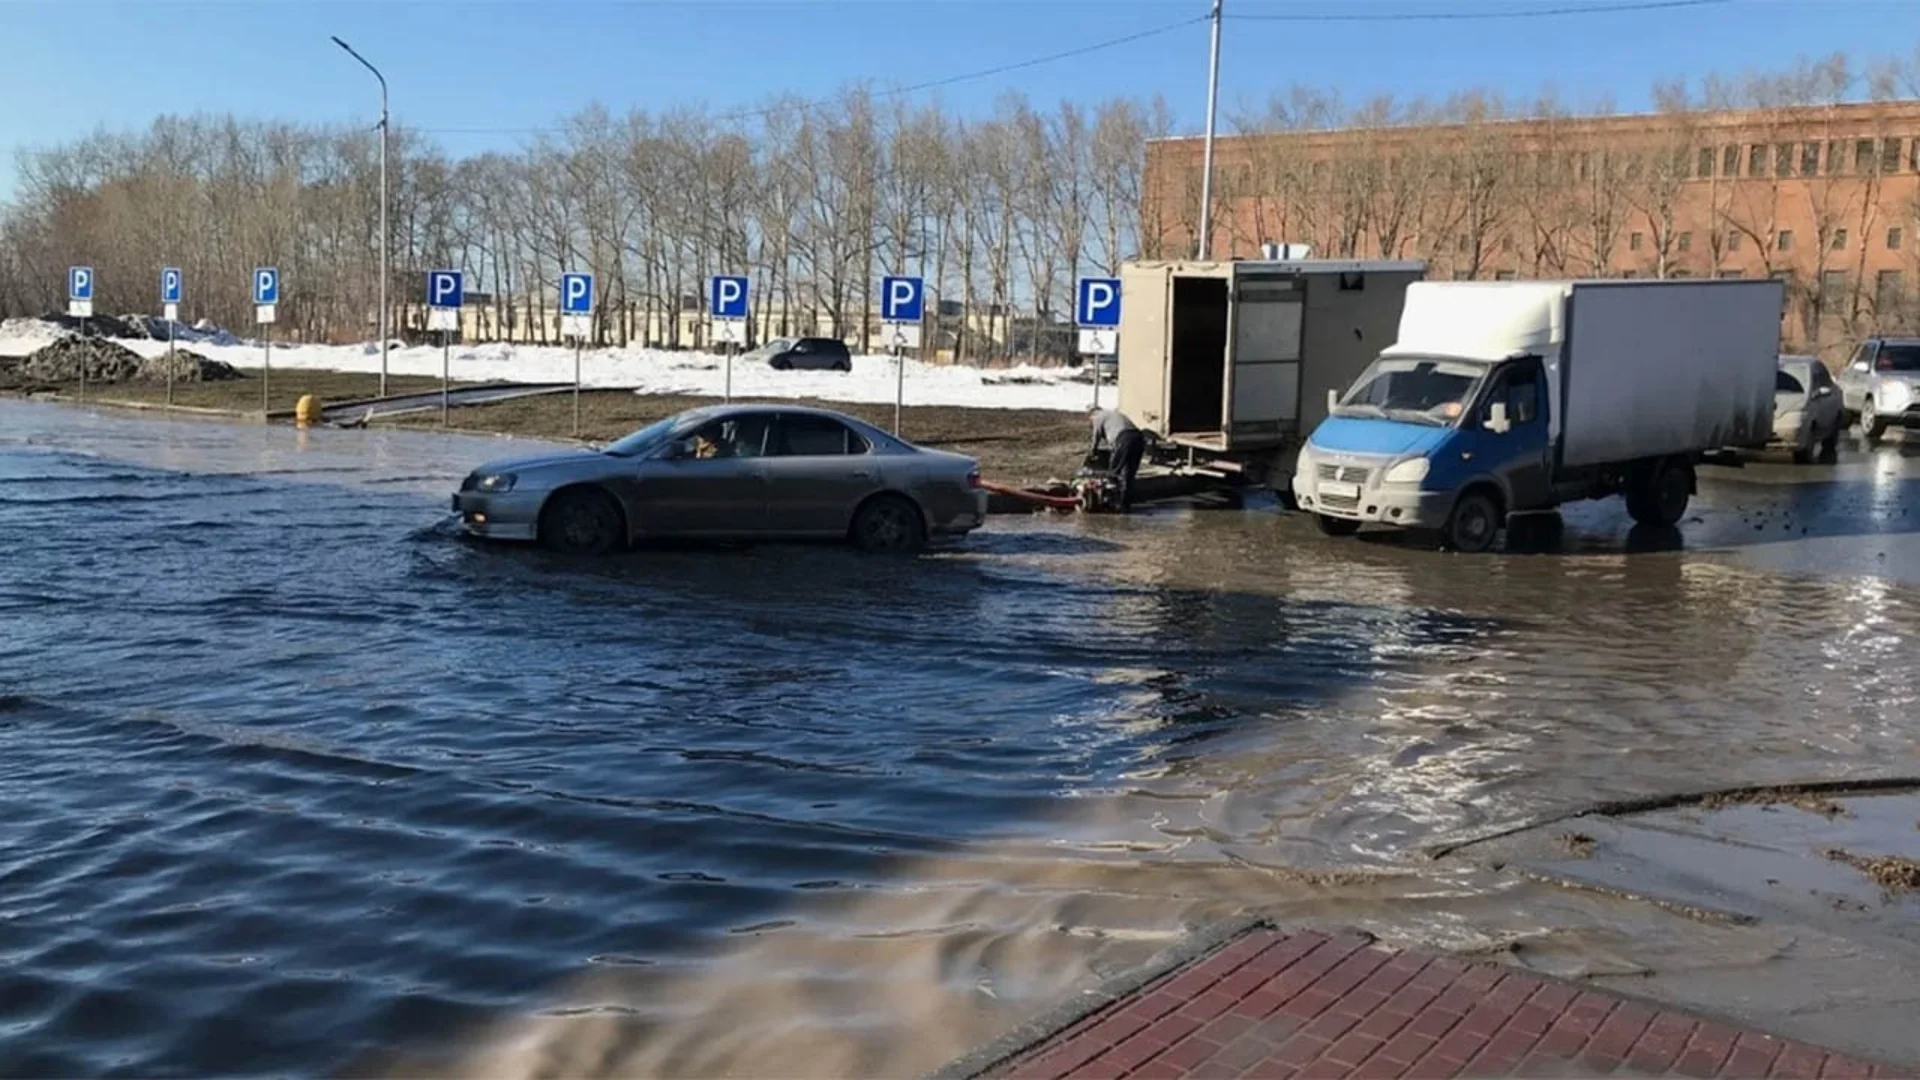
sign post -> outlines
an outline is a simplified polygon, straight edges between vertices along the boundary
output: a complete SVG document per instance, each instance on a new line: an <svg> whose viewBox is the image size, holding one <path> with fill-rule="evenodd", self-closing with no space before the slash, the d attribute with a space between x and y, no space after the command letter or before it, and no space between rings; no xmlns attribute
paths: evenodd
<svg viewBox="0 0 1920 1080"><path fill-rule="evenodd" d="M921 327L924 305L924 283L921 277L887 276L882 279L881 312L884 336L896 362L896 397L893 430L895 437L901 434L904 402L904 367L906 350L919 348L921 341Z"/></svg>
<svg viewBox="0 0 1920 1080"><path fill-rule="evenodd" d="M175 337L175 325L177 321L183 292L183 273L177 268L163 268L161 276L161 299L168 330L168 351L166 369L166 404L169 409L174 405L176 372Z"/></svg>
<svg viewBox="0 0 1920 1080"><path fill-rule="evenodd" d="M724 401L731 402L732 367L736 348L745 341L745 322L748 310L748 277L740 275L716 275L710 281L710 314L714 341L724 343L725 365Z"/></svg>
<svg viewBox="0 0 1920 1080"><path fill-rule="evenodd" d="M581 413L582 354L584 341L591 333L591 313L593 309L593 277L589 272L562 273L560 280L560 303L563 336L571 337L574 343L575 361L573 396L573 436L578 440L582 430Z"/></svg>
<svg viewBox="0 0 1920 1080"><path fill-rule="evenodd" d="M94 275L91 267L77 266L70 268L68 278L69 290L69 314L80 321L80 337L86 337L86 320L92 315L92 303ZM87 387L86 360L82 351L79 366L79 396L82 401L86 399Z"/></svg>
<svg viewBox="0 0 1920 1080"><path fill-rule="evenodd" d="M429 328L438 330L441 334L443 350L443 373L441 403L441 419L443 427L448 426L450 409L450 341L452 333L459 330L464 296L464 280L462 270L434 270L427 273L427 294L429 305Z"/></svg>
<svg viewBox="0 0 1920 1080"><path fill-rule="evenodd" d="M1081 278L1078 282L1076 298L1076 322L1079 328L1078 352L1091 357L1094 366L1093 405L1097 408L1100 403L1101 371L1102 363L1107 356L1117 357L1117 339L1121 305L1120 280L1113 278Z"/></svg>
<svg viewBox="0 0 1920 1080"><path fill-rule="evenodd" d="M262 396L263 417L270 409L270 370L271 328L275 321L280 288L278 268L264 267L255 269L253 277L253 295L256 308L256 323L263 328L263 351Z"/></svg>

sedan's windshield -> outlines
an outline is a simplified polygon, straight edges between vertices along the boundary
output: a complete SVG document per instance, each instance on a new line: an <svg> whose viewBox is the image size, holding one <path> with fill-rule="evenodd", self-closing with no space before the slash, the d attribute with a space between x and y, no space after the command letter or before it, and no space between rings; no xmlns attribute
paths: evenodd
<svg viewBox="0 0 1920 1080"><path fill-rule="evenodd" d="M1472 362L1420 357L1379 358L1367 369L1335 410L1335 415L1385 417L1443 426L1453 423L1462 415L1491 365Z"/></svg>
<svg viewBox="0 0 1920 1080"><path fill-rule="evenodd" d="M608 445L603 452L611 455L625 457L635 456L663 443L678 428L691 423L696 418L684 413L663 419L640 429Z"/></svg>
<svg viewBox="0 0 1920 1080"><path fill-rule="evenodd" d="M1884 344L1877 355L1875 366L1878 371L1911 372L1920 372L1920 345L1904 344Z"/></svg>

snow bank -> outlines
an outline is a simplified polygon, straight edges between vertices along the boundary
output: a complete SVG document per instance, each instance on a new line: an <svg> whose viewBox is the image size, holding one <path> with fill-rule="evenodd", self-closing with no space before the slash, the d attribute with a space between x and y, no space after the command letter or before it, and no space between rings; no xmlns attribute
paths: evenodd
<svg viewBox="0 0 1920 1080"><path fill-rule="evenodd" d="M992 370L929 364L905 361L905 403L983 408L1081 410L1091 403L1091 387L1074 371L1028 367ZM631 348L588 350L581 359L582 382L588 387L720 397L725 385L724 357L712 354ZM891 403L896 395L897 363L888 356L855 356L851 373L771 370L763 361L734 359L732 387L737 396L816 399L841 402ZM454 380L502 380L526 382L572 382L575 353L566 347L493 344L453 347L449 359ZM380 369L377 343L342 346L302 345L273 347L271 363L276 370L294 369L375 372ZM263 348L211 327L192 331L182 326L177 331L181 345L191 340L195 353L239 367L259 368ZM26 355L69 332L35 318L0 323L0 355ZM388 370L395 375L439 376L442 369L441 349L435 345L391 349ZM163 322L161 339L118 338L120 344L149 358L166 352Z"/></svg>

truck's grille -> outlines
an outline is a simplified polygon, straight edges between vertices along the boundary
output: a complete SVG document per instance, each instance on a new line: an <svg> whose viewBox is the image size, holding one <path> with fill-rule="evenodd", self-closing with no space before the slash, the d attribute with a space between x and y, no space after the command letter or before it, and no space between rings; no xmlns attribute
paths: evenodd
<svg viewBox="0 0 1920 1080"><path fill-rule="evenodd" d="M1354 465L1338 465L1331 463L1320 463L1317 467L1317 479L1338 481L1365 485L1370 472L1366 467Z"/></svg>

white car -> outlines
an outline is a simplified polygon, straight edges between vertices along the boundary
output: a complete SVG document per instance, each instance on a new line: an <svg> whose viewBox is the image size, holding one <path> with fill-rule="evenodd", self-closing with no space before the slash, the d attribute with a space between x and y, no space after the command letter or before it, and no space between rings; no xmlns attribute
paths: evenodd
<svg viewBox="0 0 1920 1080"><path fill-rule="evenodd" d="M1870 442L1879 439L1889 426L1920 427L1920 338L1871 338L1860 345L1838 379L1846 412L1858 418L1863 436Z"/></svg>
<svg viewBox="0 0 1920 1080"><path fill-rule="evenodd" d="M1773 442L1790 447L1796 463L1805 464L1813 460L1816 447L1823 461L1835 460L1839 436L1847 421L1838 387L1825 366L1817 357L1801 355L1780 356L1776 379Z"/></svg>

